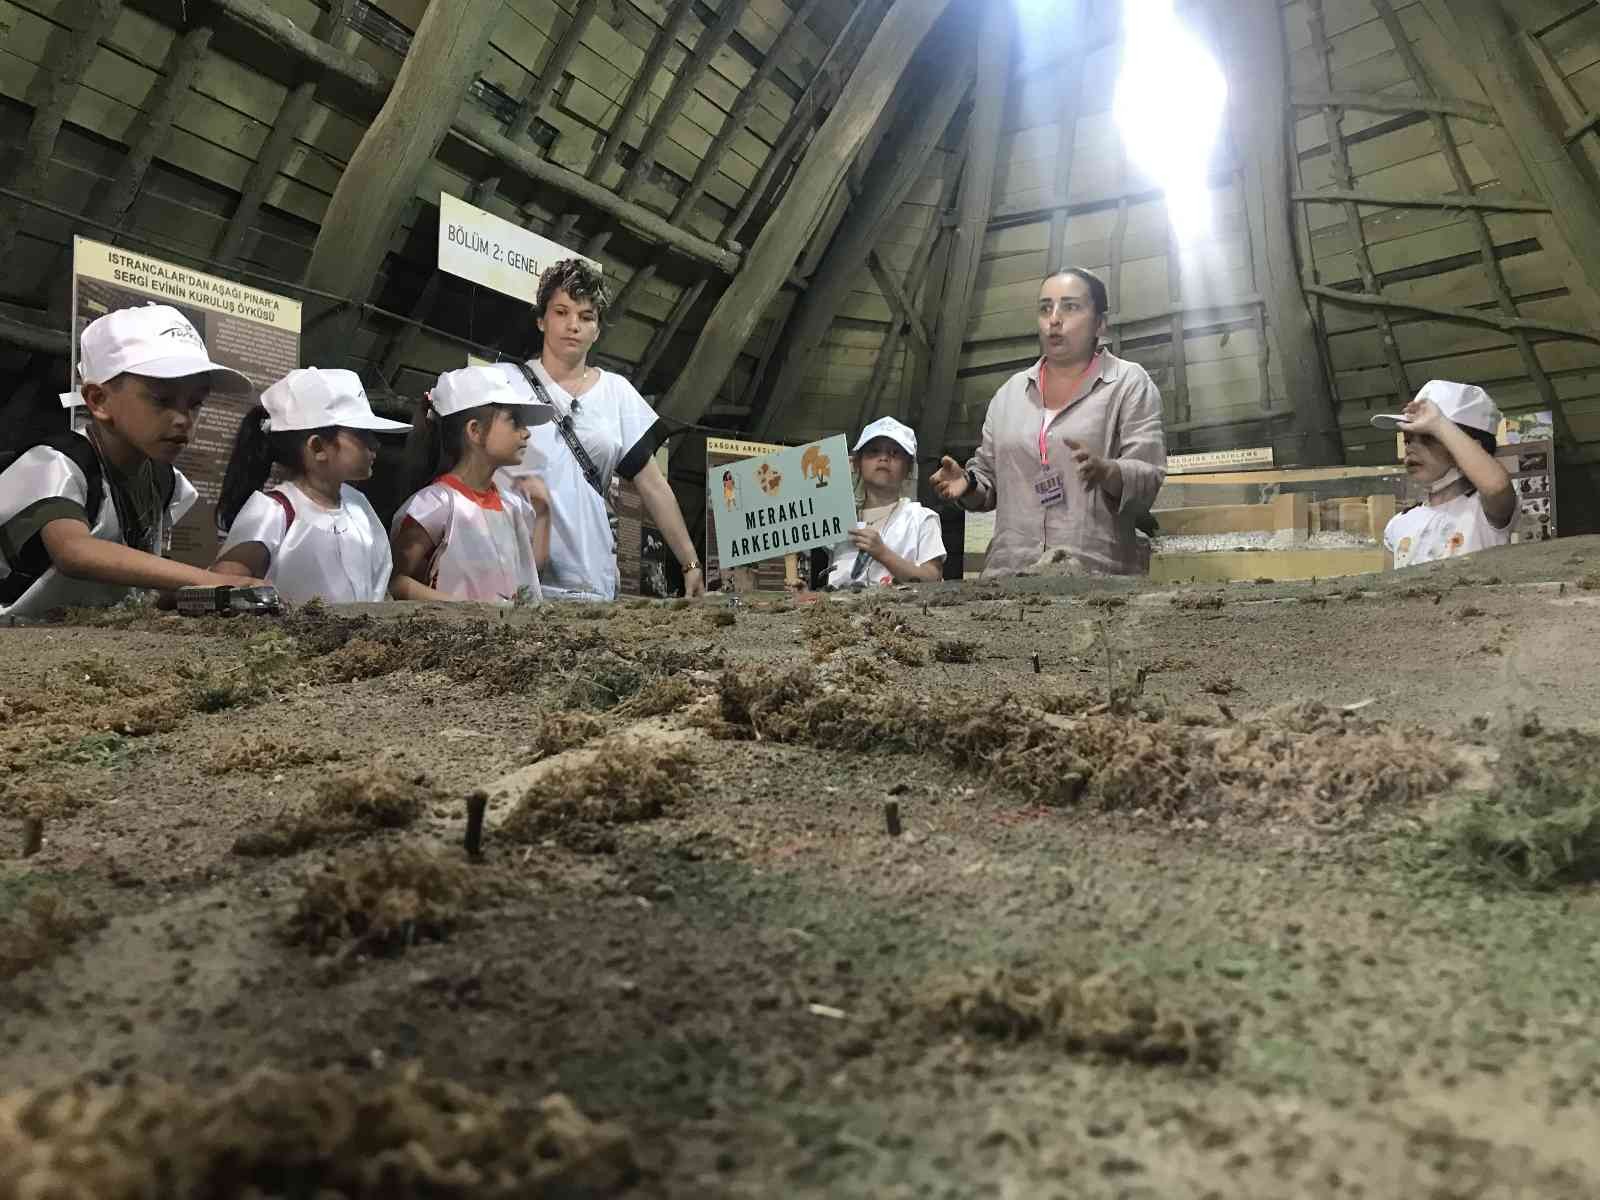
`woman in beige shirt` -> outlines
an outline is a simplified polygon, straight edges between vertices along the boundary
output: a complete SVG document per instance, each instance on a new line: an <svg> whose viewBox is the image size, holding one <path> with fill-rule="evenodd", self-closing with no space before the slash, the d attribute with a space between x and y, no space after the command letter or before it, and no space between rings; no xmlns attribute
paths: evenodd
<svg viewBox="0 0 1600 1200"><path fill-rule="evenodd" d="M979 447L965 468L946 455L930 481L936 494L973 511L996 511L996 525L983 572L985 578L1015 573L1034 565L1048 549L1064 548L1092 574L1147 574L1150 545L1134 525L1148 511L1164 480L1166 459L1159 390L1143 368L1100 347L1109 305L1105 284L1090 271L1073 266L1045 279L1040 288L1038 318L1042 355L1039 362L1004 383L990 403Z"/></svg>

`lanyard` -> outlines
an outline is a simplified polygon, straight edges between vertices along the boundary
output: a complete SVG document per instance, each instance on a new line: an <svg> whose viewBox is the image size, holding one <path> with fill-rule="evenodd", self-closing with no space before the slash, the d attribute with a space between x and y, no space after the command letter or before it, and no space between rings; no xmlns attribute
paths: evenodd
<svg viewBox="0 0 1600 1200"><path fill-rule="evenodd" d="M1053 413L1045 404L1045 397L1047 381L1047 362L1041 358L1039 380L1042 414L1041 426L1038 439L1038 451L1042 467L1048 467L1048 451L1046 435ZM1098 350L1073 382L1068 391L1070 397L1098 363L1100 356Z"/></svg>

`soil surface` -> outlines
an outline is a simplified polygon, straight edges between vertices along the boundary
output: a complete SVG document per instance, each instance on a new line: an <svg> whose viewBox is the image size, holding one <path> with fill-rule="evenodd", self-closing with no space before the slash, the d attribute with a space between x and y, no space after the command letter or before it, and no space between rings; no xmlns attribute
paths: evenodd
<svg viewBox="0 0 1600 1200"><path fill-rule="evenodd" d="M337 1072L375 1090L411 1076L445 1080L530 1111L554 1093L628 1136L634 1168L581 1194L698 1197L1483 1197L1600 1195L1600 887L1498 887L1456 872L1431 840L1527 728L1593 731L1600 708L1600 539L1566 539L1378 577L1184 588L1041 577L798 605L780 598L507 610L400 604L223 622L132 610L0 633L0 1095L68 1083L226 1090L259 1069ZM465 866L467 796L488 794L482 859Z"/></svg>

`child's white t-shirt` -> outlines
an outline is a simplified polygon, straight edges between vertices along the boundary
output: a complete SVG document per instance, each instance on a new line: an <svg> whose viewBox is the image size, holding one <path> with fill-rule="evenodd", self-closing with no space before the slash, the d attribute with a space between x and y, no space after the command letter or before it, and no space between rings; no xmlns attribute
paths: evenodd
<svg viewBox="0 0 1600 1200"><path fill-rule="evenodd" d="M101 505L98 514L85 513L89 484L83 470L66 455L48 446L34 446L23 453L0 476L0 579L12 572L7 556L17 554L51 520L61 517L87 517L92 537L123 545L123 535L112 492L111 470L103 468ZM56 608L112 606L120 602L135 589L125 586L63 576L52 564L12 605L0 607L0 618L40 618ZM181 472L174 470L174 492L158 528L151 532L151 545L139 548L163 555L170 550L172 529L197 501L197 491Z"/></svg>
<svg viewBox="0 0 1600 1200"><path fill-rule="evenodd" d="M270 555L266 578L286 601L298 604L317 598L329 603L370 602L385 599L392 568L392 554L386 530L365 496L347 484L340 486L340 507L329 510L290 480L250 496L231 525L220 552L251 542L260 543Z"/></svg>
<svg viewBox="0 0 1600 1200"><path fill-rule="evenodd" d="M431 537L435 547L425 582L453 599L507 604L521 597L530 604L540 600L540 577L534 558L533 535L536 516L531 504L520 495L498 484L478 493L448 473L409 497L396 513L390 530L395 533L407 519L416 523Z"/></svg>
<svg viewBox="0 0 1600 1200"><path fill-rule="evenodd" d="M890 551L918 566L946 556L940 521L937 512L912 500L903 499L897 503L879 528L880 537ZM859 552L848 540L833 548L833 563L826 583L835 588L845 588L856 582L882 587L894 582L890 570L877 560L867 557L862 571L854 576Z"/></svg>
<svg viewBox="0 0 1600 1200"><path fill-rule="evenodd" d="M1385 548L1392 554L1395 568L1460 556L1509 543L1517 513L1515 508L1503 528L1496 528L1485 515L1480 496L1474 492L1435 506L1422 504L1392 518L1385 527L1383 538Z"/></svg>
<svg viewBox="0 0 1600 1200"><path fill-rule="evenodd" d="M535 475L543 480L551 496L550 554L543 576L545 594L552 598L584 598L615 599L618 583L617 553L606 503L590 483L554 421L532 427L521 464L496 473L502 483L510 485L518 475ZM574 433L596 467L602 486L609 488L615 476L631 480L661 445L663 429L654 410L624 377L601 370L599 380L576 400L553 380L537 359L527 365L540 377L559 417L571 413Z"/></svg>

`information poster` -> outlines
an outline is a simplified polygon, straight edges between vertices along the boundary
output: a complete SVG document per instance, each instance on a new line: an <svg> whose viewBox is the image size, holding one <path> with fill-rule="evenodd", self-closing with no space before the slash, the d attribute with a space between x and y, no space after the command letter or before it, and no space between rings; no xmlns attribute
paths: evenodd
<svg viewBox="0 0 1600 1200"><path fill-rule="evenodd" d="M583 255L446 193L441 193L437 259L438 269L532 304L536 300L539 277L546 268L558 261ZM599 272L600 263L586 259Z"/></svg>
<svg viewBox="0 0 1600 1200"><path fill-rule="evenodd" d="M256 393L298 366L302 308L298 301L90 239L74 237L72 379L77 380L76 359L80 333L89 322L112 311L153 302L179 308L202 335L212 360L247 375ZM209 565L216 552L215 510L226 466L239 423L256 398L213 396L205 403L190 442L175 464L195 486L200 499L173 532L172 557L196 565Z"/></svg>
<svg viewBox="0 0 1600 1200"><path fill-rule="evenodd" d="M708 493L704 567L707 590L717 590L730 584L739 590L781 591L808 583L807 563L798 555L778 556L726 575L719 558L716 522L722 490L722 472L733 463L783 450L779 444L711 437L706 440Z"/></svg>
<svg viewBox="0 0 1600 1200"><path fill-rule="evenodd" d="M840 434L827 439L732 462L708 474L708 512L716 512L715 535L719 566L724 569L838 544L855 522L857 514L847 438Z"/></svg>

